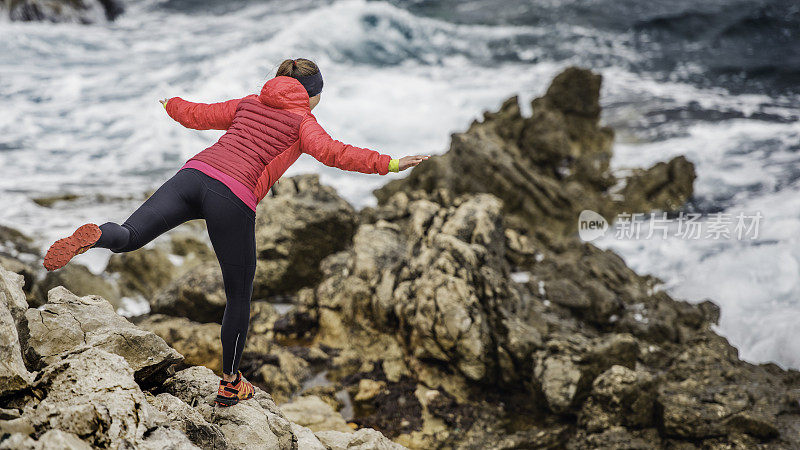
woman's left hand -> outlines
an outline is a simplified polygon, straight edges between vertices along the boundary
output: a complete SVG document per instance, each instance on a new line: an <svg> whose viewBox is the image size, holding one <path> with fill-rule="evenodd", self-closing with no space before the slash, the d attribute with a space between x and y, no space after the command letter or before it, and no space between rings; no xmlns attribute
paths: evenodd
<svg viewBox="0 0 800 450"><path fill-rule="evenodd" d="M430 155L414 155L410 156L406 156L399 159L399 170L401 171L406 169L417 165L423 161L428 159Z"/></svg>

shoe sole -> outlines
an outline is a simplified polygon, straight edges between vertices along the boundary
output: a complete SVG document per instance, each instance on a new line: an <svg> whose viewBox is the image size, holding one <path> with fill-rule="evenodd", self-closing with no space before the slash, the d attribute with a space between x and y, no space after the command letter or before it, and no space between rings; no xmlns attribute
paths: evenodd
<svg viewBox="0 0 800 450"><path fill-rule="evenodd" d="M98 241L102 233L99 227L95 224L90 223L80 226L71 236L59 240L52 244L48 250L44 259L43 265L49 272L60 268L67 264L73 257L84 252Z"/></svg>
<svg viewBox="0 0 800 450"><path fill-rule="evenodd" d="M228 398L217 396L215 400L215 404L218 406L225 407L229 407L235 405L240 401L237 397L232 398Z"/></svg>

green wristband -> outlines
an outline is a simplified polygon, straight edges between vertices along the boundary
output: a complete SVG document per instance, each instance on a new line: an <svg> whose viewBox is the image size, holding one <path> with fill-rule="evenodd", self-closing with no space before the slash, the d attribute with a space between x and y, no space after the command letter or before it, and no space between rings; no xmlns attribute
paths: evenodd
<svg viewBox="0 0 800 450"><path fill-rule="evenodd" d="M399 172L399 159L391 159L388 166L388 170L391 172Z"/></svg>

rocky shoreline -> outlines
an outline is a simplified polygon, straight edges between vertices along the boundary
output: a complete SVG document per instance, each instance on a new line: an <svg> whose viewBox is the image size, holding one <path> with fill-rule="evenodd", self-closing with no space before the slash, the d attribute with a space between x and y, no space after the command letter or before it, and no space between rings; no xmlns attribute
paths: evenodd
<svg viewBox="0 0 800 450"><path fill-rule="evenodd" d="M800 448L800 373L770 364L754 365L741 361L735 348L712 330L721 313L714 303L688 304L659 291L659 280L632 272L618 255L579 241L574 230L579 211L588 208L610 217L619 212L676 211L692 196L694 166L682 156L620 178L609 171L614 131L600 125L600 76L574 67L556 77L544 97L533 100L531 117L522 117L516 97L453 137L450 149L375 192L380 205L356 211L313 174L283 179L259 206L257 232L259 262L250 329L241 369L260 389L256 398L229 409L212 408L221 355L219 323L225 300L219 268L206 242L196 236L202 223L186 224L154 247L113 256L102 278L75 264L45 277L38 269L41 257L29 239L10 229L0 228L0 324L5 365L0 365L0 448L46 448L56 441L72 448L106 447L159 448L460 448L464 449L571 448ZM151 312L127 320L114 312L126 297L146 299Z"/></svg>
<svg viewBox="0 0 800 450"><path fill-rule="evenodd" d="M0 5L0 13L5 13L11 21L24 21L75 22L83 24L90 24L103 20L112 21L124 12L124 7L121 0L1 0Z"/></svg>

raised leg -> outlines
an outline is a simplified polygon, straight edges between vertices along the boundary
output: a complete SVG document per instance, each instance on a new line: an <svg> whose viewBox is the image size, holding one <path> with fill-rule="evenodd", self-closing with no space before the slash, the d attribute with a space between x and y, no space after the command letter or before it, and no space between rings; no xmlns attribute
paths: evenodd
<svg viewBox="0 0 800 450"><path fill-rule="evenodd" d="M187 170L180 170L160 187L121 225L111 222L107 222L100 226L102 233L94 247L107 248L116 253L133 251L140 248L165 232L189 220L202 218L201 206L203 191L203 184L198 175Z"/></svg>

